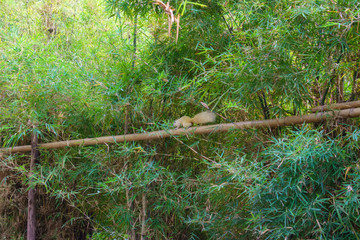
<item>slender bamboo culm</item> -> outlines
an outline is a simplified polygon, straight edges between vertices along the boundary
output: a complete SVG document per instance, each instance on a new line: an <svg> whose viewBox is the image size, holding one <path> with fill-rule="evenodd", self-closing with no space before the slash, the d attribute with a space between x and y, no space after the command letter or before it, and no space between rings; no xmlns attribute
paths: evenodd
<svg viewBox="0 0 360 240"><path fill-rule="evenodd" d="M313 123L335 118L351 118L360 116L360 108L352 108L350 109L313 113L308 115L287 117L283 118L266 120L251 121L221 124L192 127L187 129L167 130L157 131L146 133L131 134L115 136L110 136L95 138L89 138L76 140L72 140L48 143L39 144L39 149L53 149L76 146L84 146L111 143L119 143L127 141L140 141L164 138L181 135L196 134L206 134L218 132L225 132L234 129L245 129L258 128L275 127L308 123ZM31 151L31 145L26 145L24 146L17 146L10 148L1 148L0 152L7 153L26 152Z"/></svg>
<svg viewBox="0 0 360 240"><path fill-rule="evenodd" d="M334 110L344 109L353 108L359 108L360 106L360 101L354 101L350 102L338 103L334 104L326 105L314 107L312 110L312 112L320 112Z"/></svg>

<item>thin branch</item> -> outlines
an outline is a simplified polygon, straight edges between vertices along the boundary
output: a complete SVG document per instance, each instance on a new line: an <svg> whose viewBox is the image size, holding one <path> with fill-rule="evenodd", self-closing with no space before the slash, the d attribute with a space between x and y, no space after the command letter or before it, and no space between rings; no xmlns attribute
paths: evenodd
<svg viewBox="0 0 360 240"><path fill-rule="evenodd" d="M124 131L125 136L128 132L129 120L130 105L128 102L125 107L126 108L125 111L125 118Z"/></svg>
<svg viewBox="0 0 360 240"><path fill-rule="evenodd" d="M176 32L176 44L178 40L178 39L180 24L180 14L179 14L175 17L174 13L175 9L171 6L170 7L170 3L168 1L166 4L164 3L160 0L154 0L153 4L156 5L160 6L168 16L168 35L170 38L171 34L172 23L173 25L174 21L177 25Z"/></svg>
<svg viewBox="0 0 360 240"><path fill-rule="evenodd" d="M126 186L126 193L125 191L126 196L127 206L129 211L133 211L133 206L132 201L130 195L130 187L128 186ZM133 240L136 239L135 228L135 224L133 219L131 216L130 221L130 230L128 230L128 234L132 237L129 238Z"/></svg>
<svg viewBox="0 0 360 240"><path fill-rule="evenodd" d="M270 117L268 105L266 99L265 92L263 91L262 90L260 95L260 93L258 93L258 97L260 102L260 104L262 108L264 116L265 119L269 119Z"/></svg>
<svg viewBox="0 0 360 240"><path fill-rule="evenodd" d="M133 57L132 68L134 69L136 61L137 55L136 57L137 47L137 28L138 16L136 13L134 21L133 38Z"/></svg>
<svg viewBox="0 0 360 240"><path fill-rule="evenodd" d="M202 158L208 161L216 164L217 163L213 160L205 156L198 152L194 149L186 144L182 141L176 137L175 136L175 140L176 140L187 147L196 154L200 156Z"/></svg>
<svg viewBox="0 0 360 240"><path fill-rule="evenodd" d="M350 101L354 101L355 100L356 92L356 85L358 84L356 84L359 74L358 69L354 71L353 76L352 90L351 94Z"/></svg>
<svg viewBox="0 0 360 240"><path fill-rule="evenodd" d="M333 82L336 76L335 73L336 75L336 69L334 68L332 73L332 77L329 81L327 86L326 87L324 91L323 96L321 100L320 104L323 105L325 104L325 102L327 95L331 88L333 84ZM336 64L339 64L340 61L343 55L344 54L340 54L339 58L337 59Z"/></svg>

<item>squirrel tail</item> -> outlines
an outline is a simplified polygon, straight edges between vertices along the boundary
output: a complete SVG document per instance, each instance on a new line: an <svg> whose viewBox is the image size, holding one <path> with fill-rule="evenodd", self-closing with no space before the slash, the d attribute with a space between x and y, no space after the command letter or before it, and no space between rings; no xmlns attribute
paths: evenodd
<svg viewBox="0 0 360 240"><path fill-rule="evenodd" d="M192 119L192 122L196 124L203 124L213 122L215 122L216 118L216 114L210 111L206 111L195 115Z"/></svg>

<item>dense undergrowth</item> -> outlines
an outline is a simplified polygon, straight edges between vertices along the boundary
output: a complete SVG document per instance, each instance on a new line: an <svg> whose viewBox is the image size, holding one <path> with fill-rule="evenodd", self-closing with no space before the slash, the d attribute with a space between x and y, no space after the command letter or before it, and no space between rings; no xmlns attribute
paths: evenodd
<svg viewBox="0 0 360 240"><path fill-rule="evenodd" d="M322 104L359 100L359 40L359 4L355 1L221 1L203 0L191 2L177 0L169 2L181 14L179 40L175 41L175 25L170 38L168 34L167 17L161 8L151 5L152 1L7 1L0 2L0 144L4 147L29 144L32 131L38 134L41 142L146 132L173 128L172 121L183 115L193 115L204 110L203 102L223 117L217 123L263 119L304 114L312 107ZM235 131L205 135L174 137L153 141L47 150L41 149L41 156L34 175L29 179L29 154L1 155L0 237L6 239L24 239L26 234L27 194L28 187L37 187L37 236L41 239L320 239L356 239L360 237L359 212L360 200L359 131L357 119L335 119L325 123L257 130Z"/></svg>

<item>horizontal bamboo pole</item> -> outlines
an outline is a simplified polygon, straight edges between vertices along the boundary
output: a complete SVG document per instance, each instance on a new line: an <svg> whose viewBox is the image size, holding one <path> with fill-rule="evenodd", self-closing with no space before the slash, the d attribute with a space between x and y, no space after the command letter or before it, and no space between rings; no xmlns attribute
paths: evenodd
<svg viewBox="0 0 360 240"><path fill-rule="evenodd" d="M186 129L183 128L175 130L175 129L166 131L166 130L151 132L114 136L110 136L95 138L89 138L76 140L72 140L48 143L39 144L39 147L45 149L53 149L76 146L84 146L111 143L116 143L145 140L149 140L181 135L194 134L206 134L218 132L225 132L234 129L247 129L254 128L275 127L298 124L318 122L336 117L339 118L345 118L360 117L360 108L354 108L338 111L322 112L301 116L296 116L267 120L251 121L232 123L202 126L198 127L193 127ZM24 146L18 146L11 148L1 148L0 152L7 153L24 152L31 151L31 145L26 145Z"/></svg>
<svg viewBox="0 0 360 240"><path fill-rule="evenodd" d="M315 107L310 111L315 112L320 112L332 110L336 110L352 108L356 108L360 107L360 101L353 101L351 102L347 102L334 104L319 106Z"/></svg>

